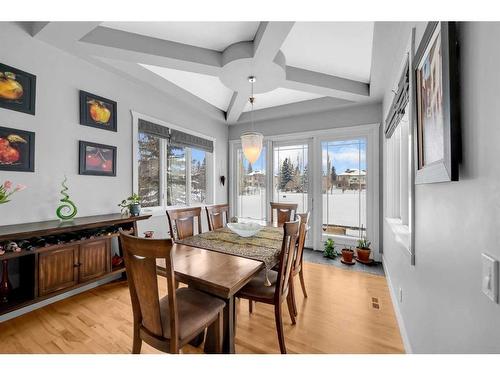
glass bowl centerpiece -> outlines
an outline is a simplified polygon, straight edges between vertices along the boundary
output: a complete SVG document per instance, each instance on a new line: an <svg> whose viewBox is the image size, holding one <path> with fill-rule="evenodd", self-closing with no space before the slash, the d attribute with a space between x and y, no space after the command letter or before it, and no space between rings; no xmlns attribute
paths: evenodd
<svg viewBox="0 0 500 375"><path fill-rule="evenodd" d="M257 223L248 222L246 223L228 223L227 226L231 231L237 234L242 237L250 237L256 235L262 228L262 226Z"/></svg>

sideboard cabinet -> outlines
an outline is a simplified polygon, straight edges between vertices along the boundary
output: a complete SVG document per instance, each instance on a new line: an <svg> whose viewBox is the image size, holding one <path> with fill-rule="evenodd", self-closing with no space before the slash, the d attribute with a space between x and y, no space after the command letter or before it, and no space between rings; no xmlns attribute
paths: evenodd
<svg viewBox="0 0 500 375"><path fill-rule="evenodd" d="M40 301L95 281L117 274L124 276L125 268L123 263L112 265L113 254L121 259L123 254L119 245L113 253L112 243L119 235L119 229L137 235L137 221L148 219L151 215L127 216L112 214L78 218L71 222L53 221L6 226L0 227L0 245L5 249L10 247L9 243L14 242L21 245L17 251L6 251L0 258L3 267L0 290L0 315ZM15 272L17 282L13 286L9 278L9 270Z"/></svg>

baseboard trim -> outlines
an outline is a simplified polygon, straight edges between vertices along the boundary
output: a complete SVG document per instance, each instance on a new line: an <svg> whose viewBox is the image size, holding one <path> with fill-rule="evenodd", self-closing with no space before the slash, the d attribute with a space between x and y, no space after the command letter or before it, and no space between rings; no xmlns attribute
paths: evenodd
<svg viewBox="0 0 500 375"><path fill-rule="evenodd" d="M13 311L0 316L0 323L12 319L30 312L45 306L89 290L102 285L106 284L110 282L121 278L122 274L117 274L83 286L79 288L66 292L44 300L39 302Z"/></svg>
<svg viewBox="0 0 500 375"><path fill-rule="evenodd" d="M391 280L390 274L386 266L384 254L380 254L382 255L382 263L386 277L387 283L388 283L389 291L395 313L399 328L406 354L413 354L413 352L407 332L403 317L400 310L400 307L396 293Z"/></svg>

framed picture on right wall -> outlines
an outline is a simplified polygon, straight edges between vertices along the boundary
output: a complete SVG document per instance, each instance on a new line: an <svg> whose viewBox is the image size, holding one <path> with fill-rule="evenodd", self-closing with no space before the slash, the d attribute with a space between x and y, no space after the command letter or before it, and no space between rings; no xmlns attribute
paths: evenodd
<svg viewBox="0 0 500 375"><path fill-rule="evenodd" d="M459 165L461 153L459 91L458 56L457 52L458 42L455 22L429 22L415 56L413 68L415 80L416 115L415 138L417 143L416 152L416 169L415 184L455 181L459 180Z"/></svg>

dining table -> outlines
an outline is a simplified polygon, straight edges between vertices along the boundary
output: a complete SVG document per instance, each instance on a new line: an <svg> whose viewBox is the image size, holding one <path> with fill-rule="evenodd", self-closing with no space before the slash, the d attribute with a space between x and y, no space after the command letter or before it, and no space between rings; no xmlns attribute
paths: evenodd
<svg viewBox="0 0 500 375"><path fill-rule="evenodd" d="M250 237L241 237L226 227L212 231L198 234L175 242L172 255L175 276L177 281L217 297L225 301L223 324L223 353L235 353L235 337L236 317L235 294L253 277L263 269L270 270L279 262L283 233L283 228L267 224L256 234ZM209 353L215 350L214 334L209 329L206 336L204 350ZM158 273L161 274L164 269L164 263L158 262Z"/></svg>

